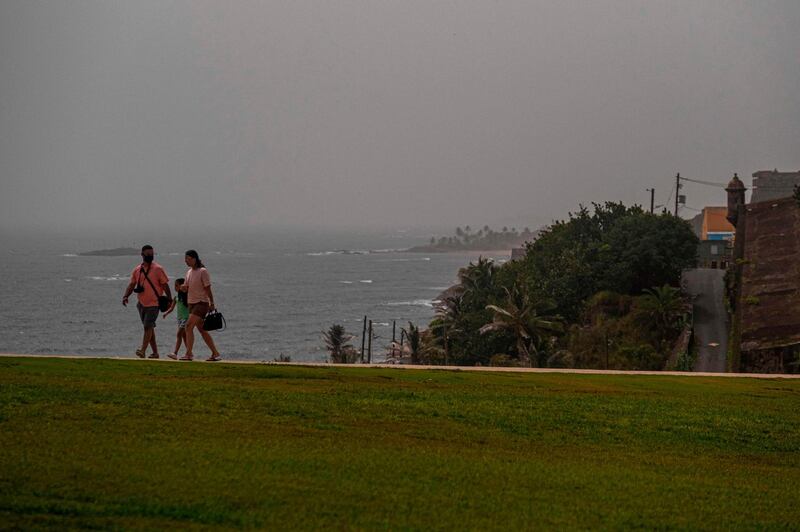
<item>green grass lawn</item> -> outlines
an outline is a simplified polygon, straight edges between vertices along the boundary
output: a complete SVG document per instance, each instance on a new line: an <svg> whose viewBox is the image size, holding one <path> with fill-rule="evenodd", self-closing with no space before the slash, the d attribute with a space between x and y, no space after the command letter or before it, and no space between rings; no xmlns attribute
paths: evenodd
<svg viewBox="0 0 800 532"><path fill-rule="evenodd" d="M95 360L19 359L0 359L0 528L195 528L350 529L689 528L715 529L798 528L800 521L800 380L452 372Z"/></svg>

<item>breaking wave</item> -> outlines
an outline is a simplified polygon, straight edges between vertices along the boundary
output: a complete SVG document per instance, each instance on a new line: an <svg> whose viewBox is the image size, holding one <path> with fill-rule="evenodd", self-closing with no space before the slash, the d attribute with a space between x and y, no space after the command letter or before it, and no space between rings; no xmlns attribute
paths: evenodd
<svg viewBox="0 0 800 532"><path fill-rule="evenodd" d="M342 255L358 255L381 254L403 252L407 249L386 249L366 250L354 249L356 250L344 249L339 250L332 250L312 252L306 253L307 256L319 256Z"/></svg>
<svg viewBox="0 0 800 532"><path fill-rule="evenodd" d="M385 305L390 306L421 306L431 308L433 307L435 300L419 299L415 300L408 301L390 302Z"/></svg>
<svg viewBox="0 0 800 532"><path fill-rule="evenodd" d="M87 278L94 281L123 281L127 280L127 277L124 277L117 274L114 275L109 277L101 276L91 276Z"/></svg>
<svg viewBox="0 0 800 532"><path fill-rule="evenodd" d="M431 258L429 257L423 257L421 258L399 258L387 259L383 259L382 262L420 262L422 261L426 262L431 260Z"/></svg>

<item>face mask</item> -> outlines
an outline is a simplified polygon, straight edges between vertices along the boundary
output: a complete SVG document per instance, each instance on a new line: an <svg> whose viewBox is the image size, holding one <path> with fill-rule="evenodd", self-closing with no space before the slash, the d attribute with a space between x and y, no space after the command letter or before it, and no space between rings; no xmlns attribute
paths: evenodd
<svg viewBox="0 0 800 532"><path fill-rule="evenodd" d="M142 257L145 263L149 263L148 264L153 262L154 258L152 255L147 255Z"/></svg>

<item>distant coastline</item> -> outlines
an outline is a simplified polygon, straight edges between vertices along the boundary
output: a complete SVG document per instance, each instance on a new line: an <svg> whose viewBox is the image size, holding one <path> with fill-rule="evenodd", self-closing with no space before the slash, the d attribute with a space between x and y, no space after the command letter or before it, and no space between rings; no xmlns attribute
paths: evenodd
<svg viewBox="0 0 800 532"><path fill-rule="evenodd" d="M108 257L125 256L136 256L140 254L140 250L130 247L121 247L119 248L96 250L78 253L78 256L104 256Z"/></svg>
<svg viewBox="0 0 800 532"><path fill-rule="evenodd" d="M499 231L492 230L489 226L484 226L475 233L469 225L464 228L458 227L453 236L431 237L428 244L411 247L405 251L415 253L485 253L500 253L511 254L513 249L525 246L527 242L535 241L539 234L539 230L533 231L526 227L521 233L515 228L504 227Z"/></svg>

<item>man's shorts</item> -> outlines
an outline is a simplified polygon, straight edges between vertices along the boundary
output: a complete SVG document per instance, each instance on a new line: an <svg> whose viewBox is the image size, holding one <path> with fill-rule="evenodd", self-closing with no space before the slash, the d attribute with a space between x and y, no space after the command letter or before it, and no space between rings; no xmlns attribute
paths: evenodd
<svg viewBox="0 0 800 532"><path fill-rule="evenodd" d="M146 307L141 305L141 303L137 303L137 308L139 312L140 318L142 323L145 328L155 328L159 313L159 306Z"/></svg>
<svg viewBox="0 0 800 532"><path fill-rule="evenodd" d="M178 325L179 329L185 329L188 319L182 319L178 318Z"/></svg>

